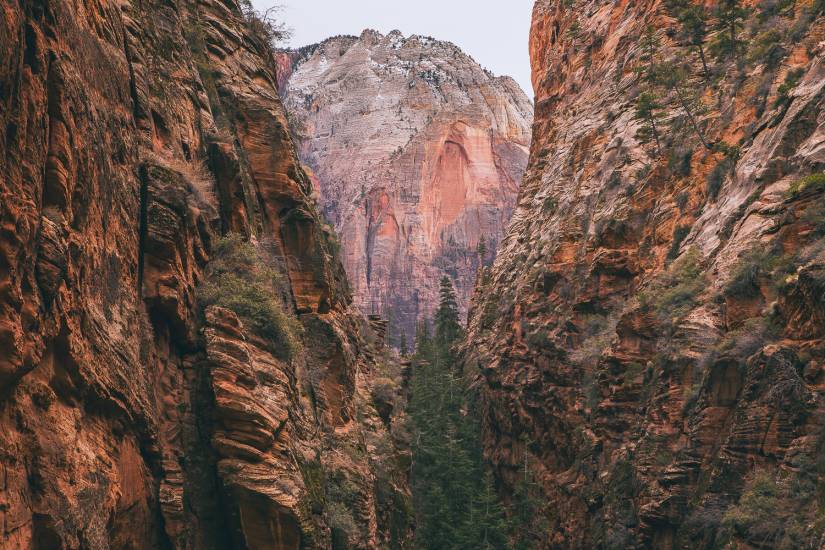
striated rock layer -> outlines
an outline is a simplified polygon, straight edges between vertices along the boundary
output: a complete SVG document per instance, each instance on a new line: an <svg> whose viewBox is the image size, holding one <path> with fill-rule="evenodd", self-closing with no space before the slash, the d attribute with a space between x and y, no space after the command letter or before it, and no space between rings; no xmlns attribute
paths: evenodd
<svg viewBox="0 0 825 550"><path fill-rule="evenodd" d="M396 343L402 331L411 342L416 320L431 315L437 302L438 280L446 273L454 280L461 309L465 311L480 261L476 248L483 237L488 251L483 261L491 259L514 206L517 190L527 159L533 108L529 100L511 77L495 77L452 44L418 36L404 37L396 30L385 36L368 29L359 37L337 37L281 56L281 65L292 72L282 93L298 136L300 158L310 168L325 213L340 236L343 262L353 288L355 301L365 312L382 314L390 319L390 331Z"/></svg>
<svg viewBox="0 0 825 550"><path fill-rule="evenodd" d="M539 0L535 3L530 43L537 102L530 158L512 221L492 267L483 272L473 300L464 366L477 374L483 412L485 450L507 495L518 492L524 479L534 480L547 507L530 525L539 548L823 548L822 500L825 409L825 209L825 20L820 3L747 2L753 8L735 28L750 45L733 60L712 58L713 32L704 46L710 73L705 77L698 51L681 43L677 22L658 1L616 2ZM657 62L686 63L685 79L654 88L662 153L652 138L644 144L636 98L645 88L645 49L652 35Z"/></svg>
<svg viewBox="0 0 825 550"><path fill-rule="evenodd" d="M378 414L370 396L374 378L388 366L370 325L352 308L343 271L310 196L311 184L297 161L278 94L271 49L233 0L59 1L3 2L0 6L0 274L0 545L4 548L75 548L286 549L335 547L370 548L398 545L409 536L403 442L390 431L397 414ZM233 312L214 307L200 315L195 292L218 236L229 231L252 237L260 252L285 277L288 308L301 320L305 353L290 362L250 332Z"/></svg>

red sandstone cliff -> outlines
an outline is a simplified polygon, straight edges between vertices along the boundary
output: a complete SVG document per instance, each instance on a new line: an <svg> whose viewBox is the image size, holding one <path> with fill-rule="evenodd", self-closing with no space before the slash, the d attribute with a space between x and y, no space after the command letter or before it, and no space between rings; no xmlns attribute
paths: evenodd
<svg viewBox="0 0 825 550"><path fill-rule="evenodd" d="M311 184L298 163L278 96L272 51L234 1L64 2L0 3L0 375L0 544L3 548L84 549L133 548L327 548L335 541L353 548L374 548L402 542L411 530L402 505L407 497L402 436L395 433L385 402L379 416L370 393L376 376L388 377L388 363L372 329L352 307L342 269L311 197ZM219 236L229 231L247 236L287 283L283 290L289 315L299 318L306 352L291 360L245 328L237 314L214 306L201 315L195 294Z"/></svg>
<svg viewBox="0 0 825 550"><path fill-rule="evenodd" d="M536 544L545 548L823 548L822 516L825 436L825 210L825 19L821 2L744 2L750 10L734 24L738 39L749 44L734 57L713 58L713 43L723 39L712 27L704 45L709 69L705 76L698 49L685 44L673 15L658 1L616 2L538 0L534 8L531 45L536 104L531 153L514 216L491 269L485 271L474 298L466 352L466 369L476 369L485 419L485 449L507 494L514 492L526 468L540 486L545 514L534 519ZM653 43L654 62L670 64L654 89L661 154L650 131L644 141L639 96L645 89L646 47ZM714 9L716 2L692 3Z"/></svg>
<svg viewBox="0 0 825 550"><path fill-rule="evenodd" d="M417 320L431 315L437 302L438 280L446 273L454 279L461 308L465 310L479 264L477 245L483 236L487 247L486 261L490 260L511 214L526 159L533 105L510 77L494 77L452 44L418 36L404 37L396 30L386 36L367 29L360 37L337 37L295 53L285 65L294 67L283 94L299 140L299 157L311 169L323 209L340 236L343 262L351 283L356 304L368 313L380 313L390 318L395 343L401 330L411 342Z"/></svg>

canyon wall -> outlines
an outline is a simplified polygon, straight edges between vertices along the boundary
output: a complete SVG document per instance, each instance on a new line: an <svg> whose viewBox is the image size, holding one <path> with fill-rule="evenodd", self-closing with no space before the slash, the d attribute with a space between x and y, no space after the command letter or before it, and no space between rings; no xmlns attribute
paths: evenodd
<svg viewBox="0 0 825 550"><path fill-rule="evenodd" d="M537 487L543 512L532 521L536 546L553 548L822 548L825 465L825 209L825 15L822 2L744 2L731 24L717 31L716 3L639 1L537 0L534 9L530 42L536 103L530 159L513 217L493 266L482 273L473 301L463 366L476 376L484 418L484 446L504 494L514 495L525 480ZM693 43L677 16L705 6L708 35Z"/></svg>
<svg viewBox="0 0 825 550"><path fill-rule="evenodd" d="M396 30L385 36L367 29L360 37L339 37L280 56L283 68L292 71L282 92L297 137L299 154L318 189L323 210L340 237L343 263L353 288L355 303L366 313L388 316L393 343L398 343L402 332L411 343L417 320L431 316L437 304L439 279L446 274L454 280L461 310L465 312L480 262L489 262L511 214L521 176L526 165L533 105L510 77L494 77L454 45L421 36L404 37ZM482 261L477 251L479 240L484 239L487 251Z"/></svg>
<svg viewBox="0 0 825 550"><path fill-rule="evenodd" d="M400 545L410 535L404 435L395 429L393 365L376 332L352 305L343 269L311 196L311 184L297 159L277 91L276 70L265 27L232 0L4 2L0 6L0 303L0 546L6 548L78 549L139 548L219 549L376 548ZM294 321L304 351L294 356L244 327L243 316L221 307L198 308L198 290L221 236L232 233L251 239L256 256L277 274L287 317ZM380 376L385 397L377 408L372 389Z"/></svg>

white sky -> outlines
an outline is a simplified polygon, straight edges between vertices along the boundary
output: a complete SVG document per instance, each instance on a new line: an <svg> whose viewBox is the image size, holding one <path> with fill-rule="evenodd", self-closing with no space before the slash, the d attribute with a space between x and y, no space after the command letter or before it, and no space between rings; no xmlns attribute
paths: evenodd
<svg viewBox="0 0 825 550"><path fill-rule="evenodd" d="M296 47L318 42L333 35L344 34L359 35L364 28L373 28L384 34L398 28L404 35L419 34L453 42L483 66L499 75L510 75L518 82L532 100L533 94L530 79L528 40L533 0L402 0L252 0L257 9L264 9L277 3L283 6L281 17L294 33L289 45Z"/></svg>

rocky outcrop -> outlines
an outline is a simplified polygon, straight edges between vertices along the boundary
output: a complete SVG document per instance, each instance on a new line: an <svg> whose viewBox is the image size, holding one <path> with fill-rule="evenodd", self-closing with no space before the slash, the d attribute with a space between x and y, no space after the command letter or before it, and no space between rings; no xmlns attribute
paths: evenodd
<svg viewBox="0 0 825 550"><path fill-rule="evenodd" d="M398 343L402 332L411 343L417 320L431 316L437 303L439 279L447 273L455 283L461 309L465 311L479 264L478 244L483 238L487 251L482 261L489 262L512 212L520 179L527 161L533 105L510 77L495 77L452 44L420 36L403 37L397 30L385 36L368 29L359 37L335 37L320 44L281 55L280 62L290 74L283 95L298 138L300 159L309 167L325 213L340 236L343 262L351 283L356 304L367 313L388 316L392 341Z"/></svg>
<svg viewBox="0 0 825 550"><path fill-rule="evenodd" d="M299 165L277 91L275 61L261 27L232 0L127 2L4 2L0 8L0 129L0 517L0 546L7 548L328 548L374 548L398 544L410 535L410 519L398 511L407 497L403 434L395 433L400 412L381 419L371 397L374 378L393 367L367 323L352 307L342 268L311 197L311 184ZM246 235L286 281L284 299L303 327L304 353L290 361L245 327L238 315L215 306L201 313L197 291L219 236L231 232Z"/></svg>
<svg viewBox="0 0 825 550"><path fill-rule="evenodd" d="M464 367L476 371L484 416L486 452L507 495L515 492L527 469L549 505L532 524L537 545L550 548L819 548L824 544L821 508L825 407L822 366L825 361L825 326L822 322L823 202L825 158L825 25L819 4L752 3L739 31L749 51L716 59L710 55L719 36L712 29L705 45L709 72L705 76L697 49L685 44L673 13L658 2L537 1L530 38L536 108L530 159L514 215L494 265L483 273L473 301ZM652 88L660 143L656 144L638 97ZM669 69L645 82L651 50L653 61Z"/></svg>

